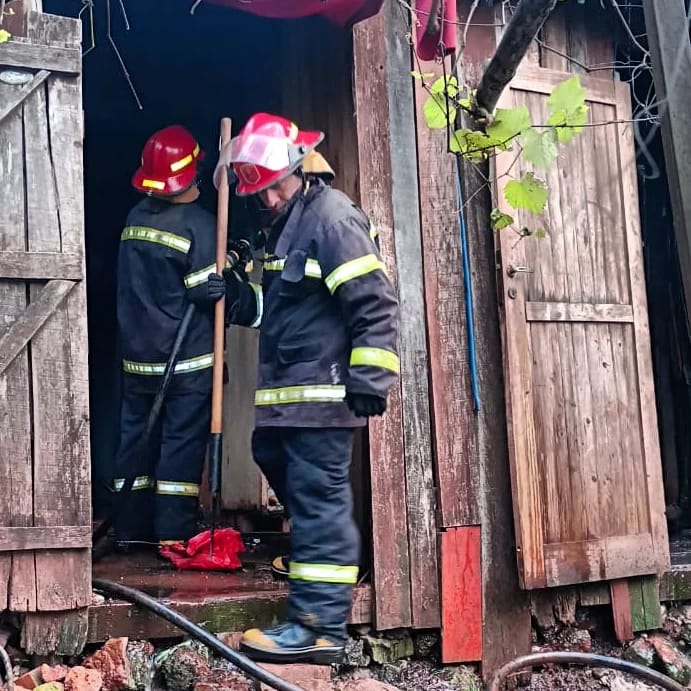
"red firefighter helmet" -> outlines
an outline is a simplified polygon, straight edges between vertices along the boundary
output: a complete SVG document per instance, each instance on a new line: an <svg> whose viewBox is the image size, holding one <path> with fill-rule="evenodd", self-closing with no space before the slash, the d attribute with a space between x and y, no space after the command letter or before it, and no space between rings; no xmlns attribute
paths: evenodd
<svg viewBox="0 0 691 691"><path fill-rule="evenodd" d="M279 182L300 167L305 156L323 140L324 133L316 131L302 131L293 123L281 117L263 113L257 113L250 118L238 136L230 142L230 160L238 180L236 192L239 196L251 195L266 189Z"/></svg>
<svg viewBox="0 0 691 691"><path fill-rule="evenodd" d="M182 193L194 183L197 175L197 162L205 157L194 137L181 125L172 125L156 132L148 139L143 148L140 166L133 176L132 183L137 190L151 195L168 196Z"/></svg>

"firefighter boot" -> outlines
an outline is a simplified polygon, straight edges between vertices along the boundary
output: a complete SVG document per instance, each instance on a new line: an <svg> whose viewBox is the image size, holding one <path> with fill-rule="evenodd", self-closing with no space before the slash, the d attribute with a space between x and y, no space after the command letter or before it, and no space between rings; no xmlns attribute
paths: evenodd
<svg viewBox="0 0 691 691"><path fill-rule="evenodd" d="M264 630L250 629L244 633L240 645L240 651L253 660L272 663L305 663L321 665L329 665L341 662L344 651L344 645L319 636L314 631L295 622L285 622Z"/></svg>

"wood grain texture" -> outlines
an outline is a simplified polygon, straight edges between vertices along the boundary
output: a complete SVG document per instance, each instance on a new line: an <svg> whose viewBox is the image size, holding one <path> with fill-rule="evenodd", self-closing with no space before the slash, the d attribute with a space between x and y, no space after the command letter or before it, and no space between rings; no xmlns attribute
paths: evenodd
<svg viewBox="0 0 691 691"><path fill-rule="evenodd" d="M405 481L406 477L401 394L400 385L395 385L389 395L389 406L385 416L370 421L370 465L372 496L373 560L373 578L375 590L375 625L380 629L412 626L410 559L406 513ZM390 277L398 283L396 270L393 207L391 197L391 145L388 124L388 105L386 92L380 85L386 81L387 59L385 45L381 38L386 29L383 14L380 13L354 27L354 75L361 204L379 231L382 254ZM373 71L381 76L381 81L372 79Z"/></svg>
<svg viewBox="0 0 691 691"><path fill-rule="evenodd" d="M31 82L22 86L19 90L14 90L9 98L0 108L0 123L9 115L32 93L43 84L50 74L48 70L41 70L34 75Z"/></svg>
<svg viewBox="0 0 691 691"><path fill-rule="evenodd" d="M442 616L441 627L441 659L443 663L476 662L482 660L482 583L480 526L465 526L449 529L440 533L440 561Z"/></svg>
<svg viewBox="0 0 691 691"><path fill-rule="evenodd" d="M437 628L440 624L440 604L437 542L437 505L430 420L428 353L425 329L420 327L426 323L421 231L418 180L416 167L417 151L413 86L410 76L412 57L407 35L408 25L400 8L388 3L382 10L386 23L385 41L387 65L387 85L390 139L392 198L396 264L399 276L398 291L401 308L401 319L399 341L406 478L406 501L410 562L412 619L414 628ZM444 482L454 482L452 478L444 478Z"/></svg>
<svg viewBox="0 0 691 691"><path fill-rule="evenodd" d="M40 252L15 252L2 251L0 255L0 278L7 279L38 280L49 280L54 279L79 280L83 279L83 259L80 254Z"/></svg>
<svg viewBox="0 0 691 691"><path fill-rule="evenodd" d="M43 70L73 74L78 74L81 70L81 51L77 48L64 48L45 45L35 42L21 42L17 40L12 40L0 45L0 65L7 67Z"/></svg>
<svg viewBox="0 0 691 691"><path fill-rule="evenodd" d="M504 292L509 286L517 292L514 300L505 291L504 308L508 411L517 536L524 587L534 588L622 578L659 572L669 563L642 261L632 133L626 123L587 128L569 144L561 148L558 162L547 174L551 195L542 219L519 216L517 223L542 223L549 231L545 239L516 242L506 234L499 234ZM515 79L504 103L525 104L535 120L546 117L544 87L557 81L557 72L530 67ZM587 94L593 122L629 121L628 87L600 80ZM511 276L507 270L510 265L527 265L534 273ZM501 155L496 163L499 176L512 157ZM519 176L528 169L520 160L510 176Z"/></svg>
<svg viewBox="0 0 691 691"><path fill-rule="evenodd" d="M67 526L35 527L0 527L0 552L41 550L83 549L91 547L91 530L89 526Z"/></svg>
<svg viewBox="0 0 691 691"><path fill-rule="evenodd" d="M625 579L612 581L610 584L611 602L615 634L619 642L626 642L632 640L634 636L633 634L631 610L631 606L628 583Z"/></svg>

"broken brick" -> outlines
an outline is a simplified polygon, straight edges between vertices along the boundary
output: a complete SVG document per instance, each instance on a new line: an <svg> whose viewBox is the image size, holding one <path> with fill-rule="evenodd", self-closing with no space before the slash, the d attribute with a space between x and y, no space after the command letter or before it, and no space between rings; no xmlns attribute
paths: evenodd
<svg viewBox="0 0 691 691"><path fill-rule="evenodd" d="M61 682L66 678L69 671L69 667L62 665L51 666L46 664L40 665L39 671L41 678L44 683L57 682Z"/></svg>
<svg viewBox="0 0 691 691"><path fill-rule="evenodd" d="M101 691L103 680L100 672L96 669L91 669L81 666L72 667L65 680L64 687L65 691Z"/></svg>
<svg viewBox="0 0 691 691"><path fill-rule="evenodd" d="M39 667L32 670L22 675L15 680L15 685L31 691L43 683L41 676Z"/></svg>
<svg viewBox="0 0 691 691"><path fill-rule="evenodd" d="M243 636L243 632L225 632L217 634L217 636L222 643L228 647L234 650L239 650L241 640Z"/></svg>
<svg viewBox="0 0 691 691"><path fill-rule="evenodd" d="M188 691L194 688L196 682L202 678L206 678L209 672L208 659L202 655L200 651L191 645L184 643L167 651L161 667L168 691Z"/></svg>
<svg viewBox="0 0 691 691"><path fill-rule="evenodd" d="M121 691L132 687L127 653L128 637L109 639L102 648L84 661L83 666L89 669L94 669L99 671L102 678L103 691Z"/></svg>
<svg viewBox="0 0 691 691"><path fill-rule="evenodd" d="M654 635L649 638L662 664L665 673L671 678L686 687L691 681L691 660L675 646L671 640L661 635Z"/></svg>
<svg viewBox="0 0 691 691"><path fill-rule="evenodd" d="M332 691L333 687L331 683L331 667L323 665L297 664L278 664L260 663L260 667L273 674L299 687L305 691ZM262 683L260 688L264 691L270 691L270 687Z"/></svg>

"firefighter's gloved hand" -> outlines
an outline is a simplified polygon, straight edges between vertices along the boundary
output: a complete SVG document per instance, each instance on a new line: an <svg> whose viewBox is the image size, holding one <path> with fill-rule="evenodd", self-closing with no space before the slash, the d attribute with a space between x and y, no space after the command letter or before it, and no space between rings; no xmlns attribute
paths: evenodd
<svg viewBox="0 0 691 691"><path fill-rule="evenodd" d="M225 269L222 276L216 273L211 273L208 278L207 293L210 302L216 302L225 296L226 300L229 304L234 304L239 296L239 287L240 279L232 269Z"/></svg>
<svg viewBox="0 0 691 691"><path fill-rule="evenodd" d="M350 410L352 410L357 417L381 416L386 411L387 403L386 398L375 395L356 393L346 393L346 402Z"/></svg>
<svg viewBox="0 0 691 691"><path fill-rule="evenodd" d="M215 303L226 295L226 282L223 276L212 272L208 277L207 290L207 295L209 302Z"/></svg>

